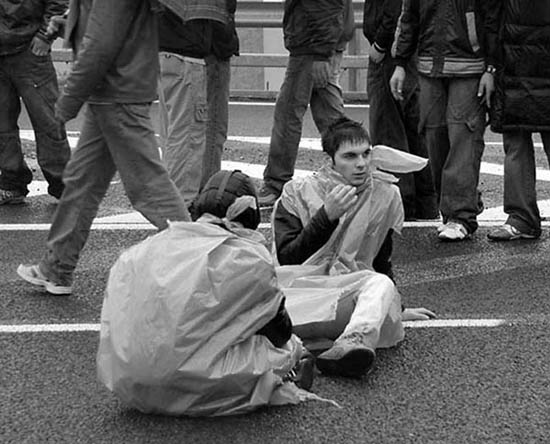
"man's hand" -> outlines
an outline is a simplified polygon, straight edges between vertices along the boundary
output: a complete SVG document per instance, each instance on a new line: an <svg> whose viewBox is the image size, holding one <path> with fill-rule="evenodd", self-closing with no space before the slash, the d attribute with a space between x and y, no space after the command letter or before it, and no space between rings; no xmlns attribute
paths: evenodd
<svg viewBox="0 0 550 444"><path fill-rule="evenodd" d="M377 50L374 44L370 46L368 53L369 58L375 63L378 64L383 60L385 56L385 52L381 52Z"/></svg>
<svg viewBox="0 0 550 444"><path fill-rule="evenodd" d="M428 320L436 317L435 313L423 307L417 308L406 308L402 313L402 321Z"/></svg>
<svg viewBox="0 0 550 444"><path fill-rule="evenodd" d="M44 56L48 54L50 50L50 44L46 42L40 38L36 36L35 36L32 41L30 47L32 53L37 56Z"/></svg>
<svg viewBox="0 0 550 444"><path fill-rule="evenodd" d="M46 31L48 36L57 36L61 31L59 30L63 29L66 23L66 19L65 16L55 15L51 17Z"/></svg>
<svg viewBox="0 0 550 444"><path fill-rule="evenodd" d="M326 197L324 204L325 211L330 221L336 221L350 209L354 205L357 200L356 191L355 187L348 185L339 184L330 191Z"/></svg>
<svg viewBox="0 0 550 444"><path fill-rule="evenodd" d="M485 72L482 76L479 83L478 92L478 97L481 101L482 104L484 101L489 109L491 106L491 98L493 93L495 89L494 82L494 77L492 73Z"/></svg>
<svg viewBox="0 0 550 444"><path fill-rule="evenodd" d="M330 62L328 61L313 61L312 70L313 86L316 88L325 88L328 84L329 79L331 71Z"/></svg>
<svg viewBox="0 0 550 444"><path fill-rule="evenodd" d="M390 86L391 92L394 98L399 101L403 100L403 86L405 81L406 75L405 69L400 66L396 66L393 74L390 80Z"/></svg>

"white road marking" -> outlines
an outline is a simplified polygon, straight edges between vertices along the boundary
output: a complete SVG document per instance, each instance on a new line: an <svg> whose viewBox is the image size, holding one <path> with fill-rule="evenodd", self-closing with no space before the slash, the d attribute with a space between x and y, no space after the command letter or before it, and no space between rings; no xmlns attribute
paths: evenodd
<svg viewBox="0 0 550 444"><path fill-rule="evenodd" d="M410 328L459 328L464 327L468 328L481 327L497 327L511 324L510 320L500 319L433 319L435 320L417 321L407 321L403 322L404 326Z"/></svg>
<svg viewBox="0 0 550 444"><path fill-rule="evenodd" d="M512 324L511 321L504 319L436 319L438 320L418 321L407 321L403 323L406 328L489 328ZM87 323L81 324L75 323L73 324L29 324L7 325L0 325L0 333L27 333L74 332L96 332L100 331L100 323Z"/></svg>
<svg viewBox="0 0 550 444"><path fill-rule="evenodd" d="M96 219L96 223L93 228L100 229L97 224L127 224L131 225L140 224L149 224L143 216L137 212L130 212L125 214L104 217ZM239 169L251 177L261 179L263 175L264 165L231 161L222 161L222 169ZM487 209L477 218L481 223L488 222L491 226L495 221L501 223L507 218L502 206ZM29 197L47 195L47 181L33 181L29 186ZM481 167L481 173L490 175L503 176L503 166L498 164L482 162ZM227 139L247 143L269 144L269 137L253 137L231 136ZM300 147L306 149L321 150L320 138L301 138ZM538 181L550 181L550 170L537 168L536 173ZM550 215L550 200L538 201L540 211L543 216ZM68 132L69 144L74 148L78 139L79 132ZM20 130L21 139L34 140L34 132L30 130ZM295 177L303 177L313 173L308 170L296 169ZM502 142L487 142L486 145L502 146ZM438 225L440 222L428 222L428 226ZM536 148L542 148L542 143L535 143Z"/></svg>

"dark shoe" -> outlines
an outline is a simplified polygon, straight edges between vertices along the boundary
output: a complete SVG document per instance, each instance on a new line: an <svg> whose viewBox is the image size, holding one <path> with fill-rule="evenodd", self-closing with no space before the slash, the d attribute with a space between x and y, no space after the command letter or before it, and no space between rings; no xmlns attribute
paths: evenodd
<svg viewBox="0 0 550 444"><path fill-rule="evenodd" d="M25 265L21 264L17 269L17 274L26 281L34 285L42 287L49 293L55 295L68 295L72 293L72 287L70 282L56 282L53 280L46 277L41 271L38 265Z"/></svg>
<svg viewBox="0 0 550 444"><path fill-rule="evenodd" d="M375 358L375 354L374 350L364 346L347 344L343 342L340 344L336 344L331 348L317 357L316 364L319 370L325 375L349 377L354 378L359 378L367 374L372 370Z"/></svg>
<svg viewBox="0 0 550 444"><path fill-rule="evenodd" d="M509 224L504 224L487 234L488 239L492 241L509 241L521 239L529 239L531 240L540 238L540 234L534 234L522 232L513 226Z"/></svg>
<svg viewBox="0 0 550 444"><path fill-rule="evenodd" d="M271 190L264 185L258 192L258 202L259 206L264 208L267 207L273 207L277 199L279 198L280 194L276 193L275 191Z"/></svg>
<svg viewBox="0 0 550 444"><path fill-rule="evenodd" d="M313 385L314 375L314 360L313 356L309 355L308 356L301 358L295 366L282 380L291 381L295 383L299 388L309 391Z"/></svg>
<svg viewBox="0 0 550 444"><path fill-rule="evenodd" d="M14 204L22 204L25 199L25 194L20 191L14 190L6 190L0 189L0 205L9 204L13 205Z"/></svg>

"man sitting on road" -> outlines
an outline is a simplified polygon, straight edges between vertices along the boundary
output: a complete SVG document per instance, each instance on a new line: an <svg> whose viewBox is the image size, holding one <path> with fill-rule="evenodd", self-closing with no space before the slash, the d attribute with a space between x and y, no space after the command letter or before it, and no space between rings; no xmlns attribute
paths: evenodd
<svg viewBox="0 0 550 444"><path fill-rule="evenodd" d="M251 178L238 171L222 171L212 176L195 202L193 209L198 222L179 222L171 224L169 228L124 252L111 270L102 311L98 365L99 379L128 405L145 412L179 415L225 415L246 412L262 405L295 403L307 399L316 399L315 395L302 390L312 387L313 365L299 339L292 334L292 324L285 308L285 298L277 284L274 264L261 234L254 231L260 220L256 194Z"/></svg>
<svg viewBox="0 0 550 444"><path fill-rule="evenodd" d="M317 357L317 366L324 374L359 377L367 373L373 366L376 348L394 346L404 338L402 320L427 319L435 315L424 308L402 310L399 294L394 284L391 260L393 230L400 232L404 217L402 201L393 175L374 170L375 166L389 171L408 172L420 169L426 165L425 159L381 146L371 149L369 135L360 123L344 118L331 125L322 137L323 150L330 156L331 164L322 168L315 175L295 179L287 183L273 213L273 230L276 258L282 266L278 270L279 281L287 297L287 308L295 326L294 331L305 340L324 338L335 340L332 347Z"/></svg>

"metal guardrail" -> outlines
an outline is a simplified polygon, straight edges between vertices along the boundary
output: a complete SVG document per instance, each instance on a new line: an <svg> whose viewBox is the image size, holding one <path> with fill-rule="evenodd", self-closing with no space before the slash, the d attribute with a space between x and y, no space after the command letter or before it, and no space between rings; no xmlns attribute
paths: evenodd
<svg viewBox="0 0 550 444"><path fill-rule="evenodd" d="M280 28L282 24L284 5L283 1L277 2L239 1L235 19L237 28ZM241 53L241 56L231 58L231 66L240 67L271 68L285 68L288 60L288 54L250 53ZM368 57L364 55L351 55L345 54L342 63L342 69L368 69ZM277 91L239 90L232 90L231 97L258 98L272 99L276 97ZM73 62L72 51L65 49L52 50L52 58L54 62ZM363 2L353 2L356 29L362 26ZM344 97L348 100L366 100L366 93L362 92L344 91Z"/></svg>

